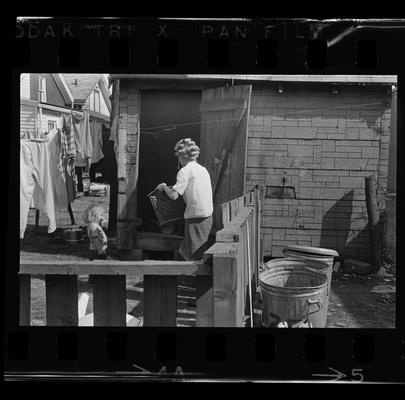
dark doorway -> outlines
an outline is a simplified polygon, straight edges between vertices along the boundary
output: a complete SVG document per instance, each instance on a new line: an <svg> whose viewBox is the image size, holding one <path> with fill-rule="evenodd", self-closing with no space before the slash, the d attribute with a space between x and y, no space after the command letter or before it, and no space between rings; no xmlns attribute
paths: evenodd
<svg viewBox="0 0 405 400"><path fill-rule="evenodd" d="M141 132L140 136L139 165L137 214L142 220L142 225L137 229L147 231L158 231L157 219L149 200L146 196L160 183L164 182L170 185L174 185L179 166L174 153L174 147L177 141L183 138L191 138L200 146L200 113L201 91L183 91L152 90L141 92L140 126Z"/></svg>

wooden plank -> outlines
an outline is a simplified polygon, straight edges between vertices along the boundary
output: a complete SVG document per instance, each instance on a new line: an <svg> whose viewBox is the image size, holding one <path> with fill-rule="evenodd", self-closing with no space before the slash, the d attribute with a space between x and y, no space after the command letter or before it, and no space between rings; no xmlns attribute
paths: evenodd
<svg viewBox="0 0 405 400"><path fill-rule="evenodd" d="M236 228L235 231L225 231L225 230L217 232L216 237L216 241L221 242L239 242L239 237L240 233L238 228Z"/></svg>
<svg viewBox="0 0 405 400"><path fill-rule="evenodd" d="M126 276L115 276L93 275L94 317L94 326L126 326Z"/></svg>
<svg viewBox="0 0 405 400"><path fill-rule="evenodd" d="M256 282L255 284L256 277L255 275L256 265L257 260L256 259L256 253L255 230L255 213L253 213L249 218L247 222L249 227L248 236L249 234L249 239L250 263L251 284L252 292L252 298L254 298Z"/></svg>
<svg viewBox="0 0 405 400"><path fill-rule="evenodd" d="M228 157L232 154L238 155L238 148L235 148L235 144L239 142L239 130L239 123L244 113L243 109L237 117L239 120L237 126L232 128L228 134L225 142L221 151L221 162L219 170L213 187L213 191L214 197L217 192L218 187L221 182L222 176L224 175L225 165L228 165ZM237 166L240 167L238 157L234 158L236 159L233 166L227 170L231 171L236 168L234 166L236 161ZM228 176L228 184L232 183L231 177ZM230 192L227 198L232 198L233 196ZM243 193L243 186L241 190Z"/></svg>
<svg viewBox="0 0 405 400"><path fill-rule="evenodd" d="M161 296L161 305L160 326L164 327L167 326L175 327L177 324L176 318L177 318L177 276L160 276Z"/></svg>
<svg viewBox="0 0 405 400"><path fill-rule="evenodd" d="M233 199L231 202L231 217L232 215L231 221L233 220L238 213L239 209L239 203L237 199Z"/></svg>
<svg viewBox="0 0 405 400"><path fill-rule="evenodd" d="M47 326L78 326L78 299L77 276L46 275L45 279L46 287L46 322Z"/></svg>
<svg viewBox="0 0 405 400"><path fill-rule="evenodd" d="M144 320L144 326L176 326L177 308L177 278L169 276L159 276L145 275L144 280L144 296L143 300Z"/></svg>
<svg viewBox="0 0 405 400"><path fill-rule="evenodd" d="M140 136L139 127L139 119L138 119L136 140L135 158L135 162L131 163L129 172L128 177L128 181L126 194L127 198L127 218L129 215L134 222L137 218L137 200L138 184L139 162L139 140ZM131 224L127 232L128 236L128 248L132 249L136 247L135 244L136 226L135 224Z"/></svg>
<svg viewBox="0 0 405 400"><path fill-rule="evenodd" d="M378 272L382 264L382 236L380 224L380 218L376 194L376 183L375 179L373 175L372 175L365 178L365 192L367 213L369 222L368 225L371 248L371 254L372 272Z"/></svg>
<svg viewBox="0 0 405 400"><path fill-rule="evenodd" d="M243 124L240 129L244 129L241 136L241 142L243 141L239 147L239 152L238 157L241 161L243 165L243 171L239 178L242 180L242 186L244 191L246 184L246 176L247 178L246 169L248 157L248 138L250 113L252 86L244 86L245 96L249 99L246 112L245 119L243 120Z"/></svg>
<svg viewBox="0 0 405 400"><path fill-rule="evenodd" d="M202 124L201 135L205 144L204 153L201 157L211 176L214 192L214 219L213 228L220 229L223 224L221 219L219 205L233 198L243 194L243 179L245 166L243 163L245 156L241 158L239 154L241 151L238 145L246 142L246 138L241 139L239 136L247 135L247 131L244 128L246 118L240 119L242 109L238 108L230 109L222 109L218 104L236 101L241 101L246 102L246 110L248 109L250 98L250 91L242 88L247 88L252 89L250 85L240 87L225 87L212 89L203 91L202 100L202 108L211 103L215 104L211 111L201 113ZM243 146L243 155L247 147ZM218 122L205 124L210 121L216 121ZM219 162L214 162L215 157ZM234 150L230 151L233 146ZM234 146L230 145L234 142Z"/></svg>
<svg viewBox="0 0 405 400"><path fill-rule="evenodd" d="M21 326L30 326L31 297L31 276L27 274L20 275L20 291L19 302L20 300L19 309L19 322Z"/></svg>
<svg viewBox="0 0 405 400"><path fill-rule="evenodd" d="M234 100L220 101L212 102L208 103L204 103L200 105L200 112L204 113L209 112L216 112L228 110L245 109L247 108L247 100L243 99L232 99Z"/></svg>
<svg viewBox="0 0 405 400"><path fill-rule="evenodd" d="M220 205L222 220L223 227L225 227L230 221L230 209L228 201L227 203L225 203Z"/></svg>
<svg viewBox="0 0 405 400"><path fill-rule="evenodd" d="M71 260L65 261L48 261L20 260L20 274L42 275L43 274L47 275L51 274L60 275L87 275L91 274L104 275L201 275L207 275L211 274L211 270L209 266L200 261L168 261L154 260L132 261L104 260L82 261L75 261Z"/></svg>
<svg viewBox="0 0 405 400"><path fill-rule="evenodd" d="M246 274L247 267L246 256L246 246L244 234L244 231L241 227L240 232L240 240L238 244L237 261L238 286L240 295L238 296L238 300L237 307L240 325L244 323L245 317L248 314L246 301L247 297L247 288L246 281L247 283Z"/></svg>
<svg viewBox="0 0 405 400"><path fill-rule="evenodd" d="M210 327L214 326L214 301L213 284L213 280L212 276L196 276L196 284L197 288L196 295L196 327Z"/></svg>
<svg viewBox="0 0 405 400"><path fill-rule="evenodd" d="M241 208L237 216L234 217L229 224L228 224L221 230L216 233L216 240L221 242L230 241L238 241L239 233L241 227L245 222L255 211L254 207L250 206L246 206Z"/></svg>
<svg viewBox="0 0 405 400"><path fill-rule="evenodd" d="M243 86L243 88L241 96L247 100L247 108L239 124L238 129L239 133L235 142L232 160L231 171L231 185L229 194L230 198L235 198L243 195L245 184L247 159L248 127L250 108L251 90L251 86ZM236 112L234 117L239 117Z"/></svg>
<svg viewBox="0 0 405 400"><path fill-rule="evenodd" d="M144 277L144 285L143 306L144 322L144 326L160 326L160 306L161 302L160 293L160 280L158 276L146 275Z"/></svg>
<svg viewBox="0 0 405 400"><path fill-rule="evenodd" d="M125 194L127 189L127 185L126 180L122 179L121 178L118 182L118 193L123 194Z"/></svg>
<svg viewBox="0 0 405 400"><path fill-rule="evenodd" d="M253 327L253 318L254 320L253 311L253 294L254 294L252 289L253 283L253 278L252 263L253 259L252 255L251 236L251 224L249 224L249 220L247 220L246 225L246 233L247 257L248 281L247 281L249 289L249 309L250 323L250 327Z"/></svg>
<svg viewBox="0 0 405 400"><path fill-rule="evenodd" d="M227 256L228 255L232 255L236 254L237 250L237 243L231 242L228 243L224 242L225 243L219 242L215 242L210 248L206 250L205 254L215 255L215 254L219 255L223 255Z"/></svg>
<svg viewBox="0 0 405 400"><path fill-rule="evenodd" d="M262 214L264 199L264 194L265 192L263 188L264 187L258 186L258 192L257 190L258 198L258 243L259 265L263 262L264 256L263 235L261 230L262 222Z"/></svg>
<svg viewBox="0 0 405 400"><path fill-rule="evenodd" d="M181 236L167 235L158 233L148 232L137 232L135 240L135 247L139 249L149 250L164 251L174 251L179 249L180 245L184 238Z"/></svg>
<svg viewBox="0 0 405 400"><path fill-rule="evenodd" d="M237 284L237 257L234 255L214 255L213 260L213 280L214 302L214 327L235 327L239 326L239 318L237 304L238 299L241 294Z"/></svg>
<svg viewBox="0 0 405 400"><path fill-rule="evenodd" d="M200 115L204 122L215 120L215 123L203 124L206 128L205 131L207 147L206 146L207 156L207 167L211 176L211 181L213 189L216 185L217 177L223 161L222 146L224 140L227 132L226 129L222 129L222 125L220 120L221 116L219 113L204 113ZM214 206L213 221L213 228L219 229L221 224L219 212L219 206L222 202L222 198L220 193L213 195ZM217 95L217 91L213 90L211 96L207 96L207 102L212 95L212 99Z"/></svg>

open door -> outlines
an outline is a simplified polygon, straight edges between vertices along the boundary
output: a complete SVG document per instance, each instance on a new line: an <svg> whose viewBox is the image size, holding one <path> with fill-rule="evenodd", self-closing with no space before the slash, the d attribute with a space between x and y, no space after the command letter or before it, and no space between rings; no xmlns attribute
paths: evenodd
<svg viewBox="0 0 405 400"><path fill-rule="evenodd" d="M219 205L242 195L244 191L245 181L245 171L247 155L247 137L252 85L243 85L202 90L202 102L200 107L201 115L201 146L200 163L206 167L210 174L212 183L214 204L213 229L222 229L220 210Z"/></svg>

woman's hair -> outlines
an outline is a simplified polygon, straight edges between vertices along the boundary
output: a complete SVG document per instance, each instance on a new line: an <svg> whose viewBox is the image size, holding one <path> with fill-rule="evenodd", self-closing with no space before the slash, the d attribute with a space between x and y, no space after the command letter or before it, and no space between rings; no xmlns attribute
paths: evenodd
<svg viewBox="0 0 405 400"><path fill-rule="evenodd" d="M99 223L100 219L102 219L104 212L103 208L101 206L94 204L90 204L87 208L83 214L83 219L85 223Z"/></svg>
<svg viewBox="0 0 405 400"><path fill-rule="evenodd" d="M176 143L174 150L175 150L175 154L177 157L182 156L188 160L196 160L199 156L200 152L200 148L198 147L194 141L189 138L185 138L187 139L182 139Z"/></svg>

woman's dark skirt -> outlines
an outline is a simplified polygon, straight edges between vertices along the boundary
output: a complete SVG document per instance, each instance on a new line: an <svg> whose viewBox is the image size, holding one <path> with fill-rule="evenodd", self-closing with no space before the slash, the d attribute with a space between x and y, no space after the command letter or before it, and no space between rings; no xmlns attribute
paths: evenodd
<svg viewBox="0 0 405 400"><path fill-rule="evenodd" d="M213 221L212 216L208 217L202 218L195 218L185 219L185 236L183 241L180 246L179 251L182 257L186 260L202 260L203 254L207 249L208 245L208 240L210 232L212 227Z"/></svg>

